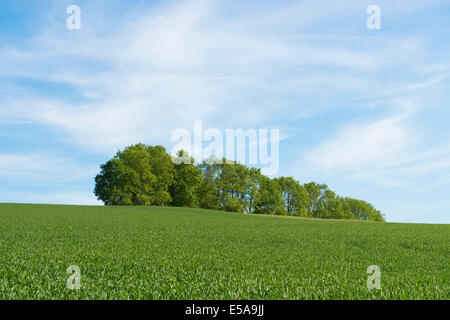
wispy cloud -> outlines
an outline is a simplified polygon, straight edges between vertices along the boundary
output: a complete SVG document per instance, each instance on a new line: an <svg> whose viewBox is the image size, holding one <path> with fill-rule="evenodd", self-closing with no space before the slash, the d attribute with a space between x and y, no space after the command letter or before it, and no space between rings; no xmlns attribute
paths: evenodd
<svg viewBox="0 0 450 320"><path fill-rule="evenodd" d="M309 164L313 165L325 170L364 170L369 167L373 167L390 160L396 155L401 154L404 149L411 143L407 128L402 125L402 118L398 116L384 118L371 123L359 122L361 123L352 123L344 127L333 137L323 142L318 146L306 154L306 159Z"/></svg>
<svg viewBox="0 0 450 320"><path fill-rule="evenodd" d="M450 145L439 142L431 144L427 141L426 135L417 129L415 119L424 112L422 105L407 99L397 100L390 101L397 106L393 113L370 120L364 119L356 119L347 123L336 132L331 133L329 138L324 140L306 153L304 159L310 175L325 176L339 176L346 180L358 180L368 184L394 188L408 188L412 190L427 189L437 184L441 185L450 182L441 173L450 170ZM423 178L432 178L424 182Z"/></svg>
<svg viewBox="0 0 450 320"><path fill-rule="evenodd" d="M60 184L66 182L88 179L92 179L97 170L96 166L82 165L76 162L74 157L64 158L55 157L45 153L22 154L18 153L0 153L0 179L9 183L13 182L28 183L34 185L39 185Z"/></svg>
<svg viewBox="0 0 450 320"><path fill-rule="evenodd" d="M267 8L260 12L265 18L264 24L256 17L242 14L233 19L225 19L220 13L220 5L214 1L186 1L159 8L146 9L139 13L133 12L132 21L118 21L123 25L112 34L99 38L96 33L85 33L81 36L67 40L67 29L47 30L29 43L28 49L8 48L0 52L4 68L2 74L37 78L54 83L65 83L80 93L79 99L60 101L51 97L10 97L0 108L5 117L15 117L22 121L31 121L60 129L75 144L93 151L108 152L137 141L155 142L167 141L174 127L191 127L194 120L202 119L211 126L222 128L266 126L291 119L290 114L316 113L318 108L285 102L280 97L300 100L305 92L321 93L324 86L333 90L345 88L348 93L367 87L364 72L378 70L383 66L403 61L402 52L410 49L404 42L390 42L389 50L383 49L375 54L372 47L353 49L336 41L318 43L316 37L298 39L302 28L344 10L330 1L323 11L308 1L292 8ZM324 67L337 68L336 72L325 74L319 70ZM290 33L280 27L282 23L291 27ZM309 19L298 19L294 12L301 14ZM305 68L318 71L301 72ZM372 41L360 38L368 44ZM264 100L259 99L264 91Z"/></svg>

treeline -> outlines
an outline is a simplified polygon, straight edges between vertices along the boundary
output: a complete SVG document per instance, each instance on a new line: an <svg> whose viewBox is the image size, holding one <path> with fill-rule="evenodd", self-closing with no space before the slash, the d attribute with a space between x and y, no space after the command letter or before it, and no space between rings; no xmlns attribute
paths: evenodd
<svg viewBox="0 0 450 320"><path fill-rule="evenodd" d="M287 215L317 218L354 219L377 221L384 221L383 215L370 204L365 201L339 196L325 185L313 182L302 184L291 177L270 178L261 174L260 169L248 167L239 163L211 158L197 165L185 151L179 151L177 157L170 156L162 146L150 146L137 143L118 152L115 157L101 166L101 171L95 178L95 195L107 205L149 205L172 206L214 209L245 213Z"/></svg>

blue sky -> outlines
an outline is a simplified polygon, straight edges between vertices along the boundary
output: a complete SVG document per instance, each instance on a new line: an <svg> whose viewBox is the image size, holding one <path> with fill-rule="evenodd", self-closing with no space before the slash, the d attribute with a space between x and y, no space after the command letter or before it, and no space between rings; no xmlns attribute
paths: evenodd
<svg viewBox="0 0 450 320"><path fill-rule="evenodd" d="M161 144L172 150L171 133L177 128L192 129L194 120L202 120L206 128L281 128L279 175L293 176L303 182L312 180L326 183L339 194L368 200L385 213L389 222L450 223L450 19L450 1L417 0L413 1L218 1L211 0L173 1L122 1L116 0L78 1L22 1L1 0L0 8L0 202L98 204L93 193L93 178L100 168L117 150L134 143ZM81 30L66 29L67 7L73 3L81 8ZM381 7L381 30L369 30L366 26L368 5Z"/></svg>

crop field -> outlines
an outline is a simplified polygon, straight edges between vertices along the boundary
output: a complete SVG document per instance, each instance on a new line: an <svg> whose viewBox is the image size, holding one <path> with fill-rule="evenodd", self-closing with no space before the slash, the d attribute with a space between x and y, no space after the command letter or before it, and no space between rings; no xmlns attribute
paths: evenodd
<svg viewBox="0 0 450 320"><path fill-rule="evenodd" d="M198 209L159 207L107 207L0 204L0 299L449 299L449 264L450 225L401 224L354 221L318 220L272 216L247 215ZM369 290L367 286L367 269L371 264L380 268L380 289ZM66 283L68 278L67 268L74 265L79 267L81 276L79 289L69 289Z"/></svg>

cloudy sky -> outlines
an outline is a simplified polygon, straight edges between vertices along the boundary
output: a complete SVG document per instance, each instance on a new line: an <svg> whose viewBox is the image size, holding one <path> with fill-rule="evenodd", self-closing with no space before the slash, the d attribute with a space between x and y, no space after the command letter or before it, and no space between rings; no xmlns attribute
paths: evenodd
<svg viewBox="0 0 450 320"><path fill-rule="evenodd" d="M112 157L117 150L134 143L161 144L172 150L171 133L178 128L192 129L194 121L201 120L205 128L227 129L280 128L280 175L290 175L303 182L312 180L325 183L338 194L367 200L385 213L389 222L450 223L450 9L450 1L442 0L386 1L382 0L231 1L200 0L180 1L78 0L0 1L0 202L99 204L92 192L99 165ZM78 5L81 10L81 30L69 30L66 25L68 5ZM368 5L381 7L381 30L369 30L366 25Z"/></svg>

